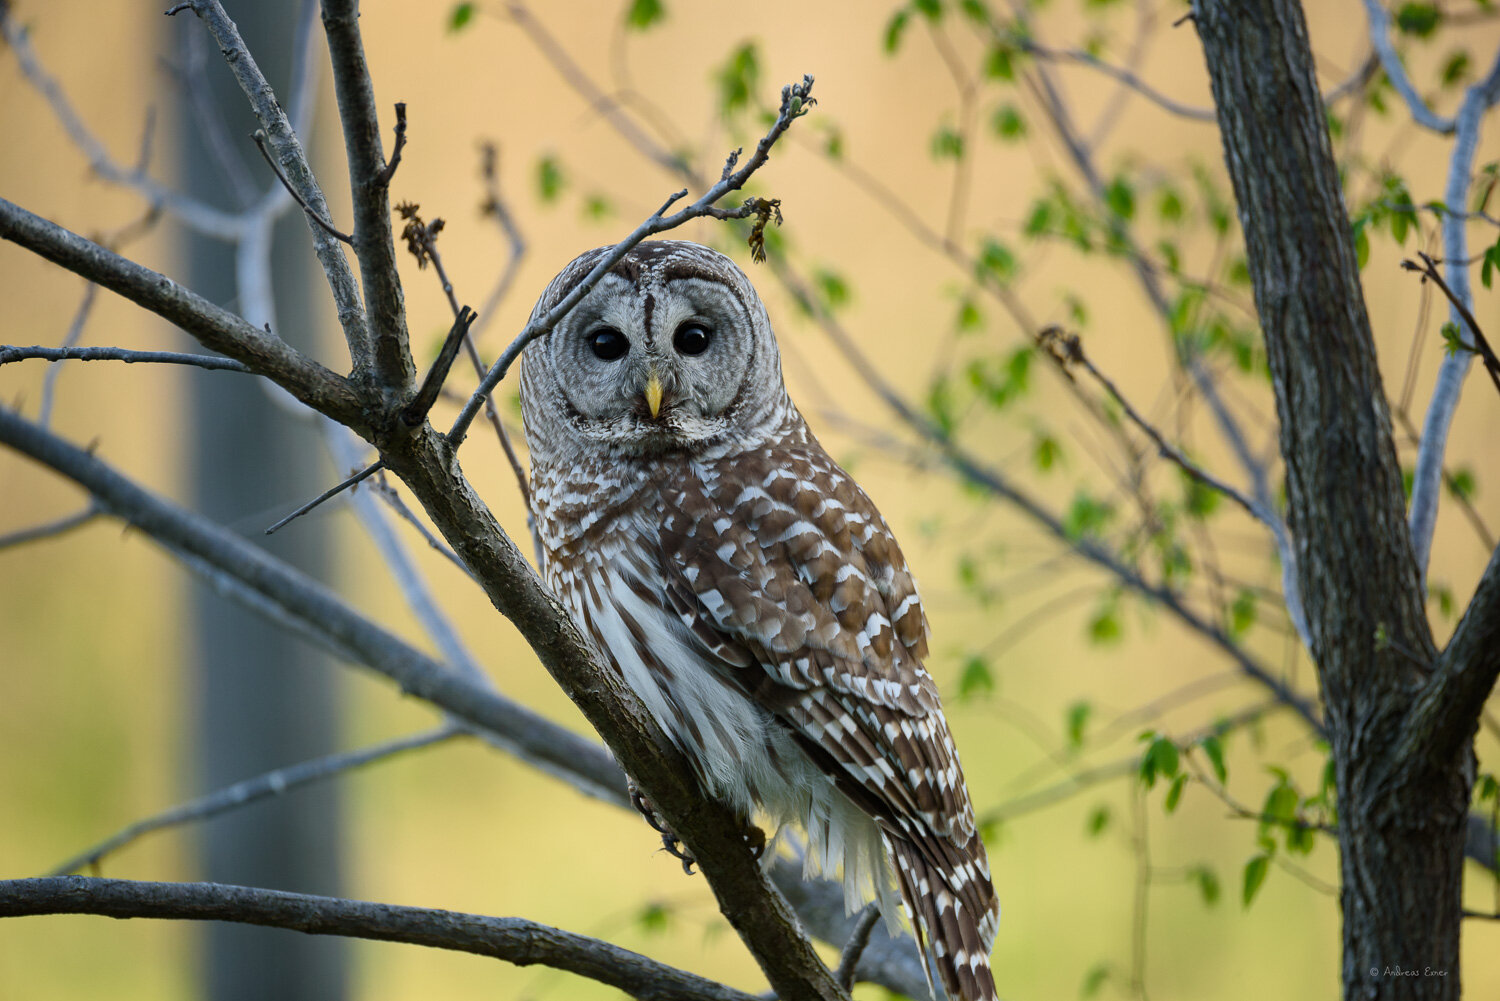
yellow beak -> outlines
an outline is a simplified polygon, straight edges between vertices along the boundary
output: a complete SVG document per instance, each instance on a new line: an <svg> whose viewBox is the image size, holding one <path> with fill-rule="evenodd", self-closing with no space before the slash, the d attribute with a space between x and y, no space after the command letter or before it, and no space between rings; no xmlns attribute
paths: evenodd
<svg viewBox="0 0 1500 1001"><path fill-rule="evenodd" d="M645 399L648 406L652 420L658 418L663 395L663 386L654 368L650 372L644 392Z"/></svg>

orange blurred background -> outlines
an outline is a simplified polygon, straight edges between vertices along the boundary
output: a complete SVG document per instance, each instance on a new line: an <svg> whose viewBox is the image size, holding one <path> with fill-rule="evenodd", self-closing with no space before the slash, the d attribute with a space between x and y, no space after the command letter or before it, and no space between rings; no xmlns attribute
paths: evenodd
<svg viewBox="0 0 1500 1001"><path fill-rule="evenodd" d="M836 268L853 290L842 320L890 381L919 401L967 280L817 152L821 122L836 123L847 155L937 230L945 223L951 166L933 160L927 138L957 114L957 96L938 49L914 26L894 57L882 48L889 4L671 2L660 26L623 37L619 5L556 0L534 10L578 63L606 85L623 41L635 90L663 109L708 170L746 138L719 118L712 74L738 43L756 40L763 102L808 71L819 103L757 177L757 191L782 198L787 242L800 266ZM850 466L890 520L922 585L934 634L933 661L980 813L1069 774L1134 753L1137 726L1056 766L1067 707L1086 697L1100 725L1193 679L1227 671L1227 660L1159 614L1128 614L1120 646L1091 646L1084 633L1103 579L1090 571L1011 590L987 608L962 592L954 568L967 552L1009 577L1053 551L1027 521L873 445L870 432L900 431L826 339L741 252L776 321L791 391L832 453ZM183 595L198 583L143 537L102 520L64 537L0 553L0 876L33 876L116 829L187 796ZM720 919L702 878L685 878L637 817L592 800L470 741L423 752L347 777L350 897L530 918L596 936L755 991L760 973ZM506 261L506 241L480 212L479 142L499 142L503 190L529 245L514 291L491 320L482 349L492 358L524 323L537 292L578 251L618 240L681 185L628 146L493 4L455 33L448 5L367 0L361 23L385 122L395 100L407 102L411 137L391 194L448 221L440 246L461 301L478 306ZM1337 902L1276 869L1249 910L1239 904L1239 869L1255 850L1253 826L1191 786L1177 814L1164 817L1158 793L1140 811L1159 878L1150 892L1144 971L1152 998L1325 998L1339 989ZM1132 787L1116 780L1003 824L990 849L1005 913L993 962L1005 998L1072 998L1101 963L1111 970L1099 997L1130 996L1135 868ZM1040 120L1023 143L977 139L963 240L996 231L1027 261L1021 297L1042 322L1069 322L1068 293L1087 298L1089 355L1137 401L1161 400L1169 344L1130 272L1117 262L1024 243L1018 230L1049 176L1074 177ZM0 999L192 997L196 930L191 924L62 917L0 921ZM116 159L131 160L149 104L171 101L171 80L156 66L167 36L156 8L69 0L15 3L38 52ZM72 362L60 376L54 426L155 491L181 496L182 381L236 376ZM0 195L86 235L117 229L141 211L139 196L99 182L7 53L0 53ZM569 975L408 946L357 943L354 997L608 998L615 992ZM477 589L413 537L408 541L470 645L507 694L582 732L587 726ZM1222 170L1216 130L1132 98L1095 155L1108 167ZM9 244L0 246L0 342L59 343L84 283ZM1374 239L1364 281L1386 383L1397 392L1419 312L1417 282L1398 271L1399 247ZM346 542L338 589L375 620L428 645L349 516L330 508L300 526ZM1394 114L1365 121L1367 157L1403 172L1418 203L1440 197L1449 143L1414 129L1386 90ZM1282 762L1313 782L1322 760L1296 725L1272 716L1253 739L1231 742L1231 788L1255 805L1271 782L1263 763ZM1472 379L1455 424L1449 459L1478 473L1480 515L1500 526L1495 393ZM1210 106L1201 53L1190 25L1170 29L1182 5L1160 3L1143 77L1184 104ZM74 488L0 448L0 534L83 506ZM351 747L428 725L435 715L366 674L344 681ZM1026 468L1024 424L998 423L979 449L1059 507L1096 473L1088 443L1045 479ZM1368 50L1360 3L1312 3L1312 38L1326 85L1344 78ZM111 294L101 292L83 343L182 350L182 335ZM1464 604L1488 556L1450 503L1440 517L1431 574ZM192 837L179 832L150 836L104 862L105 876L194 879ZM1007 644L994 661L996 693L961 701L953 696L965 658L1082 585L1092 588L1065 614ZM464 453L465 469L514 536L525 535L525 513L495 443L476 431ZM1129 10L1094 16L1073 1L1048 4L1037 26L1059 48L1104 32L1113 61L1128 42ZM437 280L402 254L409 323L419 358L428 359L450 321ZM1500 996L1500 924L1467 922L1463 977L1471 997ZM350 217L325 60L314 144L336 223ZM1493 23L1447 32L1411 60L1420 81L1458 44L1487 68L1500 36ZM1148 724L1184 733L1257 700L1253 688L1232 685ZM1057 69L1077 120L1091 124L1117 93L1108 79L1077 66ZM1025 412L1071 441L1090 435L1053 380L1039 377ZM1269 552L1253 524L1227 513L1214 523L1239 562L1264 576ZM45 362L0 368L0 400L34 415ZM1251 647L1311 691L1312 667L1272 631L1256 632ZM984 302L983 349L1006 354L1025 342L999 309ZM169 221L128 254L170 274L177 263ZM1208 424L1193 417L1195 455L1240 482ZM1224 889L1213 907L1178 870L1212 865ZM566 181L555 202L537 196L537 162L554 157ZM1429 331L1413 412L1423 412L1441 348ZM1336 853L1325 840L1304 864L1316 880L1337 885ZM674 236L725 243L723 224L702 220ZM1476 163L1500 157L1500 126L1490 121ZM1099 804L1112 808L1113 825L1095 840L1085 826ZM1247 384L1248 407L1273 415L1268 387ZM976 67L983 49L955 28L958 51ZM1481 324L1498 317L1490 292L1475 287ZM341 371L346 361L333 330L322 360ZM665 928L639 919L651 903L667 906ZM1491 899L1485 879L1469 872L1476 907ZM980 95L981 117L1007 97L992 87ZM1451 113L1457 91L1433 99Z"/></svg>

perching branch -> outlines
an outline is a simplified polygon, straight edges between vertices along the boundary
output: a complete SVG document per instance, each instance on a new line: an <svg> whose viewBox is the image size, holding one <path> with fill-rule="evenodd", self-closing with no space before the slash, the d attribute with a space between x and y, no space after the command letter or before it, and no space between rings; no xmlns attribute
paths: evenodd
<svg viewBox="0 0 1500 1001"><path fill-rule="evenodd" d="M544 964L604 983L643 1001L756 1001L752 996L602 941L518 918L489 917L441 910L380 904L213 883L158 883L67 876L0 881L0 917L52 914L93 914L111 917L230 921L316 934L405 943L472 953L520 965Z"/></svg>

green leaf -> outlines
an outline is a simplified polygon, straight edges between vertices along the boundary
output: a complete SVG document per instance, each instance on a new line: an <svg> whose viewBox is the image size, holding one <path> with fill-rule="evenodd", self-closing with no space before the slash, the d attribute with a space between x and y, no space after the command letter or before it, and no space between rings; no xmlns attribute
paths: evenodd
<svg viewBox="0 0 1500 1001"><path fill-rule="evenodd" d="M613 206L608 197L601 193L593 192L586 196L582 208L583 215L588 219L594 221L600 221L610 216L613 212Z"/></svg>
<svg viewBox="0 0 1500 1001"><path fill-rule="evenodd" d="M988 663L983 656L977 654L971 656L966 660L959 680L958 695L960 700L966 700L977 695L988 695L995 690L995 682Z"/></svg>
<svg viewBox="0 0 1500 1001"><path fill-rule="evenodd" d="M656 901L646 903L637 915L636 920L643 930L650 933L660 933L667 930L671 922L672 913L667 904Z"/></svg>
<svg viewBox="0 0 1500 1001"><path fill-rule="evenodd" d="M1051 471L1061 458L1061 446L1057 439L1048 433L1039 433L1034 437L1033 450L1033 460L1039 471L1046 472Z"/></svg>
<svg viewBox="0 0 1500 1001"><path fill-rule="evenodd" d="M912 7L933 22L940 20L942 13L942 6L940 0L912 0Z"/></svg>
<svg viewBox="0 0 1500 1001"><path fill-rule="evenodd" d="M558 159L550 153L538 160L536 176L539 196L544 203L555 202L566 185L566 175Z"/></svg>
<svg viewBox="0 0 1500 1001"><path fill-rule="evenodd" d="M965 151L964 136L951 126L943 125L937 131L932 138L930 146L932 156L936 159L961 159Z"/></svg>
<svg viewBox="0 0 1500 1001"><path fill-rule="evenodd" d="M1217 780L1222 785L1227 781L1227 772L1221 740L1217 735L1210 734L1202 739L1199 745L1208 759Z"/></svg>
<svg viewBox="0 0 1500 1001"><path fill-rule="evenodd" d="M985 62L985 73L988 78L1006 81L1014 80L1015 71L1014 66L1014 57L1016 50L1008 44L995 44L988 51Z"/></svg>
<svg viewBox="0 0 1500 1001"><path fill-rule="evenodd" d="M884 35L884 48L887 54L895 54L901 43L902 37L910 17L910 12L904 8L897 11L888 23Z"/></svg>
<svg viewBox="0 0 1500 1001"><path fill-rule="evenodd" d="M1191 871L1191 877L1197 884L1201 895L1206 905L1211 907L1217 903L1221 894L1221 887L1215 870L1206 865L1195 866Z"/></svg>
<svg viewBox="0 0 1500 1001"><path fill-rule="evenodd" d="M1158 777L1172 779L1177 777L1179 772L1179 752L1175 744L1169 739L1158 734L1154 731L1147 731L1141 735L1141 740L1149 742L1139 764L1139 775L1142 782L1147 788L1153 787Z"/></svg>
<svg viewBox="0 0 1500 1001"><path fill-rule="evenodd" d="M1256 621L1258 607L1254 593L1247 589L1241 588L1230 605L1230 633L1237 638L1243 635Z"/></svg>
<svg viewBox="0 0 1500 1001"><path fill-rule="evenodd" d="M1243 888L1242 898L1244 907L1248 908L1264 881L1269 867L1270 857L1264 853L1252 858L1246 865L1244 869Z"/></svg>
<svg viewBox="0 0 1500 1001"><path fill-rule="evenodd" d="M1022 138L1026 135L1027 129L1025 121L1018 110L1013 104L1005 103L995 109L991 118L991 126L996 135L1005 140L1014 140Z"/></svg>
<svg viewBox="0 0 1500 1001"><path fill-rule="evenodd" d="M1397 28L1404 33L1418 37L1429 37L1435 32L1441 20L1441 12L1435 3L1407 2L1397 10L1395 20Z"/></svg>
<svg viewBox="0 0 1500 1001"><path fill-rule="evenodd" d="M1209 516L1219 507L1221 496L1219 492L1185 471L1181 471L1184 493L1184 509L1191 516L1197 519L1203 519Z"/></svg>
<svg viewBox="0 0 1500 1001"><path fill-rule="evenodd" d="M1455 355L1472 351L1469 345L1464 342L1457 325L1450 321L1443 324L1440 332L1445 345L1446 355Z"/></svg>
<svg viewBox="0 0 1500 1001"><path fill-rule="evenodd" d="M1107 645L1119 640L1122 634L1122 627L1119 617L1117 601L1111 598L1102 603L1088 624L1088 634L1091 642L1098 645Z"/></svg>
<svg viewBox="0 0 1500 1001"><path fill-rule="evenodd" d="M1069 747L1074 750L1080 749L1083 744L1086 728L1092 713L1092 706L1088 701L1080 700L1069 706L1066 715L1066 728Z"/></svg>
<svg viewBox="0 0 1500 1001"><path fill-rule="evenodd" d="M714 74L718 90L720 115L726 119L749 107L759 82L760 64L757 47L753 41L746 41L733 50L728 59Z"/></svg>
<svg viewBox="0 0 1500 1001"><path fill-rule="evenodd" d="M982 312L973 299L966 296L960 303L958 313L955 319L955 326L958 331L966 333L972 332L982 328L984 320Z"/></svg>
<svg viewBox="0 0 1500 1001"><path fill-rule="evenodd" d="M1491 288L1492 284L1493 274L1496 268L1500 268L1500 241L1486 249L1484 253L1481 274L1481 281L1485 288Z"/></svg>
<svg viewBox="0 0 1500 1001"><path fill-rule="evenodd" d="M1450 87L1462 83L1468 74L1470 65L1470 58L1466 50L1455 50L1446 58L1440 78L1443 87Z"/></svg>
<svg viewBox="0 0 1500 1001"><path fill-rule="evenodd" d="M1177 223L1182 221L1184 214L1184 206L1180 194L1174 189L1168 187L1161 191L1158 201L1158 214L1163 222Z"/></svg>
<svg viewBox="0 0 1500 1001"><path fill-rule="evenodd" d="M1014 254L1006 245L992 237L986 237L982 245L976 269L980 273L977 277L982 280L985 275L992 275L1004 283L1016 275L1017 263Z"/></svg>
<svg viewBox="0 0 1500 1001"><path fill-rule="evenodd" d="M1087 834L1091 837L1097 837L1107 829L1112 819L1111 810L1107 804L1099 804L1093 808L1089 815L1086 826Z"/></svg>
<svg viewBox="0 0 1500 1001"><path fill-rule="evenodd" d="M1457 499L1467 501L1473 501L1476 490L1476 483L1473 471L1466 467L1459 467L1447 479L1446 485L1451 495Z"/></svg>
<svg viewBox="0 0 1500 1001"><path fill-rule="evenodd" d="M1135 201L1134 191L1128 180L1123 176L1117 176L1105 189L1105 200L1111 211L1122 219L1128 220L1133 217Z"/></svg>
<svg viewBox="0 0 1500 1001"><path fill-rule="evenodd" d="M1095 536L1100 534L1114 514L1114 507L1106 501L1097 500L1081 490L1075 496L1063 520L1064 530L1069 539L1077 539L1087 536Z"/></svg>
<svg viewBox="0 0 1500 1001"><path fill-rule="evenodd" d="M830 269L819 269L814 276L815 284L829 310L833 311L846 305L850 300L850 291L846 281L841 275Z"/></svg>
<svg viewBox="0 0 1500 1001"><path fill-rule="evenodd" d="M1500 781L1492 774L1487 773L1480 776L1475 788L1476 799L1481 803L1492 800L1500 800Z"/></svg>
<svg viewBox="0 0 1500 1001"><path fill-rule="evenodd" d="M626 14L626 26L631 29L639 31L644 31L665 18L665 9L660 0L632 0Z"/></svg>
<svg viewBox="0 0 1500 1001"><path fill-rule="evenodd" d="M1096 996L1112 974L1112 968L1107 962L1099 962L1089 969L1085 976L1080 989L1080 998L1086 999Z"/></svg>
<svg viewBox="0 0 1500 1001"><path fill-rule="evenodd" d="M1188 777L1186 773L1179 773L1173 780L1164 800L1164 811L1169 814L1174 812L1178 805Z"/></svg>
<svg viewBox="0 0 1500 1001"><path fill-rule="evenodd" d="M453 32L458 32L470 24L475 13L475 4L471 2L463 2L454 5L451 9L448 18L448 31Z"/></svg>

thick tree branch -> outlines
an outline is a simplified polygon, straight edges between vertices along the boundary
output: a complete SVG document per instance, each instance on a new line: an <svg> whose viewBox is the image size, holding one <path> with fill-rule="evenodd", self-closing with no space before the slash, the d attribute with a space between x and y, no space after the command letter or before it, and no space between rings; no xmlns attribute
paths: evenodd
<svg viewBox="0 0 1500 1001"><path fill-rule="evenodd" d="M323 0L322 18L329 45L336 96L344 135L354 215L353 242L360 269L372 338L372 352L357 363L369 364L377 386L392 400L402 400L412 389L416 374L409 348L403 293L397 266L388 193L390 179L384 159L372 81L365 58L359 24L358 0ZM403 113L401 136L405 133Z"/></svg>
<svg viewBox="0 0 1500 1001"><path fill-rule="evenodd" d="M1400 756L1419 758L1435 765L1451 760L1456 750L1471 741L1478 726L1480 714L1500 675L1500 547L1494 551L1465 614L1438 660L1437 669L1418 696L1407 718L1401 741Z"/></svg>
<svg viewBox="0 0 1500 1001"><path fill-rule="evenodd" d="M308 406L359 431L364 421L360 405L347 381L308 358L277 337L258 328L179 285L163 275L135 263L0 198L0 238L9 240L56 264L117 293L178 326L207 347L231 357L257 373L265 375Z"/></svg>
<svg viewBox="0 0 1500 1001"><path fill-rule="evenodd" d="M157 883L77 877L51 877L0 881L0 917L51 914L93 914L112 917L230 921L316 934L405 943L472 953L520 965L543 964L604 983L643 1001L755 1001L752 996L602 941L518 918L489 917L458 912L363 902L212 883Z"/></svg>

